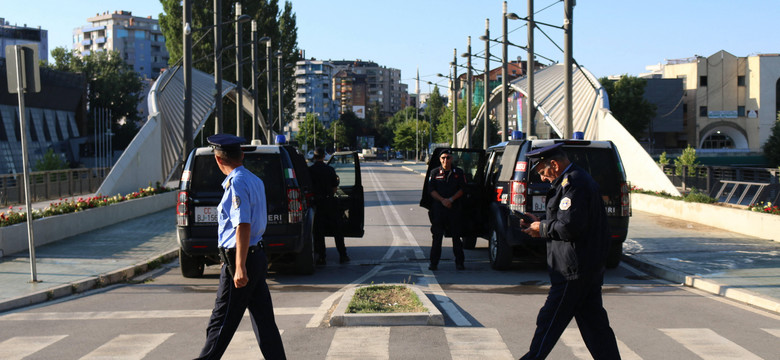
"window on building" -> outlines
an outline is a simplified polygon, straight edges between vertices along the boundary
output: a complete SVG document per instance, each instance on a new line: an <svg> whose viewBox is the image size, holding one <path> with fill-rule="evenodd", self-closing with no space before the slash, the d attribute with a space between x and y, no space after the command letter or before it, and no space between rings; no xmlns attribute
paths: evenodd
<svg viewBox="0 0 780 360"><path fill-rule="evenodd" d="M707 76L700 76L700 79L699 86L704 87L708 86L707 85Z"/></svg>
<svg viewBox="0 0 780 360"><path fill-rule="evenodd" d="M699 115L701 117L707 117L707 113L708 111L707 106L700 106Z"/></svg>
<svg viewBox="0 0 780 360"><path fill-rule="evenodd" d="M740 86L746 86L745 81L745 76L738 76L737 79L737 85Z"/></svg>
<svg viewBox="0 0 780 360"><path fill-rule="evenodd" d="M738 112L737 116L740 117L745 117L746 115L745 106L738 106Z"/></svg>
<svg viewBox="0 0 780 360"><path fill-rule="evenodd" d="M702 148L707 149L732 149L735 147L733 139L727 135L718 131L717 132L707 137L702 143Z"/></svg>
<svg viewBox="0 0 780 360"><path fill-rule="evenodd" d="M124 38L128 37L128 31L124 29L117 29L116 32L116 37L119 38Z"/></svg>
<svg viewBox="0 0 780 360"><path fill-rule="evenodd" d="M134 31L134 37L137 39L145 39L145 32L143 31Z"/></svg>

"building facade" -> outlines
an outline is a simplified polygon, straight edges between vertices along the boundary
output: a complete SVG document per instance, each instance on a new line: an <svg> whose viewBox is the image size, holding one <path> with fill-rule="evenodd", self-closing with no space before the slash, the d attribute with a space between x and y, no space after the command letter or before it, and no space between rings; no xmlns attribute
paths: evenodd
<svg viewBox="0 0 780 360"><path fill-rule="evenodd" d="M365 106L365 112L368 113L377 105L379 113L384 116L391 116L402 109L404 105L403 99L403 95L406 91L407 87L400 83L401 77L401 72L399 69L389 68L370 61L354 60L339 60L337 61L331 61L337 72L344 70L344 76L354 76L352 83L352 92L353 104L359 104L360 102L356 95L356 85L364 76L366 85L365 94L365 104L352 106ZM343 82L350 83L348 79L341 77L339 85L334 83L334 94L339 97L339 101L349 89L342 91L336 88ZM348 110L346 107L342 110Z"/></svg>
<svg viewBox="0 0 780 360"><path fill-rule="evenodd" d="M741 152L760 152L778 118L778 107L780 103L780 54L762 54L743 57L738 57L722 50L708 57L698 56L686 59L668 61L663 67L663 78L681 79L684 91L683 108L683 135L687 143L704 152L736 151Z"/></svg>
<svg viewBox="0 0 780 360"><path fill-rule="evenodd" d="M4 58L6 45L19 45L34 44L38 45L38 49L39 59L48 63L48 31L40 28L30 28L25 24L22 26L10 25L4 18L0 18L0 58Z"/></svg>
<svg viewBox="0 0 780 360"><path fill-rule="evenodd" d="M297 132L301 124L305 119L307 113L313 113L317 114L319 120L328 128L333 121L338 120L338 106L334 104L333 97L332 86L335 73L334 66L326 61L320 61L313 59L308 60L301 60L296 63L295 75L296 91L295 104L296 108L293 122L290 131Z"/></svg>
<svg viewBox="0 0 780 360"><path fill-rule="evenodd" d="M87 19L89 24L73 30L73 48L83 55L96 51L117 51L128 64L138 73L147 78L155 79L168 64L169 55L165 43L165 39L160 29L157 18L133 16L131 11L123 11L106 12Z"/></svg>

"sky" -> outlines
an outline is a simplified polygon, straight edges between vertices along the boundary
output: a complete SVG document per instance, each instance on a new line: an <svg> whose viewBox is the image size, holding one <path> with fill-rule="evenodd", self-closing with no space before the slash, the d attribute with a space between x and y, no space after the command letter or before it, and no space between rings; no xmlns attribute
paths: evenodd
<svg viewBox="0 0 780 360"><path fill-rule="evenodd" d="M479 39L485 32L485 19L490 19L490 39L501 39L502 0L291 0L297 19L299 48L305 51L305 57L321 60L359 59L402 70L402 82L408 84L410 93L415 91L415 76L419 69L422 94L430 91L429 81L445 88L448 82L435 74L449 74L454 49L458 49L458 64L465 65L466 59L459 56L467 49L467 37L471 36L473 54L484 55L485 42ZM739 56L780 52L780 43L775 37L777 20L780 16L780 1L776 0L580 0L575 3L573 19L573 58L598 77L623 74L636 75L645 72L645 66L663 63L667 60L711 55L720 50ZM0 4L0 16L12 24L48 29L50 51L56 47L71 47L72 30L87 23L87 18L103 11L130 10L134 15L158 17L163 8L158 0L78 0L78 6L63 6L61 0L35 0L19 1L3 0ZM534 42L537 53L563 64L563 30L539 24ZM534 0L535 20L558 26L563 26L563 0ZM527 45L527 29L524 20L508 20L509 42L523 46ZM522 18L528 15L527 0L508 0L508 10ZM526 60L527 51L509 46L508 58ZM501 44L491 43L491 55L501 56ZM484 59L472 58L472 67L484 70ZM496 68L500 62L493 60L490 68ZM536 58L539 62L550 63L542 58Z"/></svg>

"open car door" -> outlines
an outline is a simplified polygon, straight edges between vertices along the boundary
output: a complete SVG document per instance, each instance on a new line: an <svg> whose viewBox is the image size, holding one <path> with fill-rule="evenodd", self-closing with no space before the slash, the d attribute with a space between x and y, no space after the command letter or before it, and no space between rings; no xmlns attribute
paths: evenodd
<svg viewBox="0 0 780 360"><path fill-rule="evenodd" d="M339 209L342 213L342 218L338 225L343 236L348 237L362 237L364 233L364 195L361 177L360 165L357 152L337 152L332 155L327 164L334 168L339 178L339 184L337 192L335 196L338 203ZM334 236L334 230L329 226L324 235L327 236Z"/></svg>

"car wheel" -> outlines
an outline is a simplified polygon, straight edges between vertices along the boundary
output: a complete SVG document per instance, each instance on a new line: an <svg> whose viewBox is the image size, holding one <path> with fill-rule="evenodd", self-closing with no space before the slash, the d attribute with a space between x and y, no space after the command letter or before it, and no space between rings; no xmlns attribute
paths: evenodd
<svg viewBox="0 0 780 360"><path fill-rule="evenodd" d="M610 245L610 248L606 258L605 264L606 268L613 269L619 265L622 253L623 242L618 242Z"/></svg>
<svg viewBox="0 0 780 360"><path fill-rule="evenodd" d="M462 238L463 242L463 246L465 250L466 249L471 250L475 248L477 239L476 237L464 237Z"/></svg>
<svg viewBox="0 0 780 360"><path fill-rule="evenodd" d="M506 269L510 266L512 259L512 254L511 249L498 231L494 228L491 234L491 237L489 243L489 258L492 268L498 270L502 270Z"/></svg>
<svg viewBox="0 0 780 360"><path fill-rule="evenodd" d="M199 278L203 276L205 265L205 261L202 257L194 256L187 255L180 247L179 252L179 257L180 267L182 275L186 278Z"/></svg>

